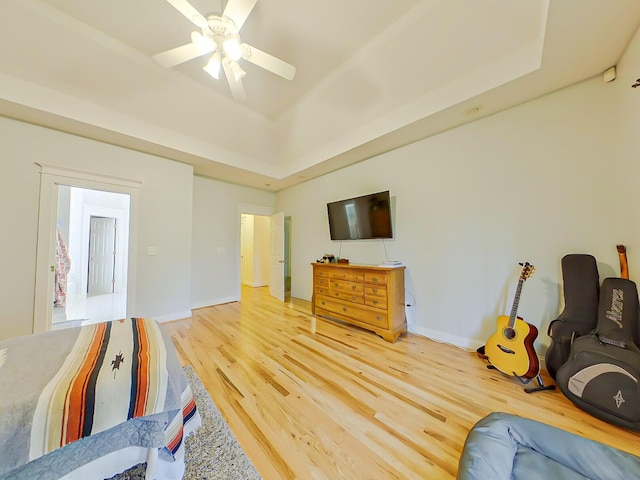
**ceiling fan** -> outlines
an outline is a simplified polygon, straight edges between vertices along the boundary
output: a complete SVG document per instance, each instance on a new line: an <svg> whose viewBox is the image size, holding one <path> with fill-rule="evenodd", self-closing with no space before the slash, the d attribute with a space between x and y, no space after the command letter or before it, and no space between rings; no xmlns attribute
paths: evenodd
<svg viewBox="0 0 640 480"><path fill-rule="evenodd" d="M258 0L228 0L221 15L210 14L206 18L201 14L186 0L167 0L170 4L201 30L192 32L190 43L157 54L152 57L166 69L204 55L211 54L208 63L202 68L213 77L219 79L220 69L224 70L233 98L243 102L247 97L241 80L246 74L238 62L241 58L291 81L297 72L295 67L257 48L245 43L241 43L239 31Z"/></svg>

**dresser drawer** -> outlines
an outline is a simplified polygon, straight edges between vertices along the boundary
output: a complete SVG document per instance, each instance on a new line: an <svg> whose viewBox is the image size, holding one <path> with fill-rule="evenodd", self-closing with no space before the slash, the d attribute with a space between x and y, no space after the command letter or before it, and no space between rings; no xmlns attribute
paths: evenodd
<svg viewBox="0 0 640 480"><path fill-rule="evenodd" d="M364 303L367 305L386 310L388 308L387 297L387 289L386 285L366 285L365 290Z"/></svg>
<svg viewBox="0 0 640 480"><path fill-rule="evenodd" d="M357 305L346 302L343 303L338 300L334 300L333 298L326 297L316 296L316 307L323 309L329 312L334 313L340 316L345 316L355 318L355 314L357 310Z"/></svg>
<svg viewBox="0 0 640 480"><path fill-rule="evenodd" d="M365 307L331 298L316 296L315 300L316 308L320 308L331 313L335 314L338 318L345 317L379 328L388 328L388 316L385 310L378 311L373 309L369 309Z"/></svg>
<svg viewBox="0 0 640 480"><path fill-rule="evenodd" d="M324 295L329 296L330 294L330 289L326 286L322 286L320 285L316 282L314 289L315 294L320 295Z"/></svg>
<svg viewBox="0 0 640 480"><path fill-rule="evenodd" d="M363 295L364 293L364 285L361 283L359 283L348 281L337 280L331 279L329 283L331 290L346 292L354 294Z"/></svg>
<svg viewBox="0 0 640 480"><path fill-rule="evenodd" d="M352 281L355 282L362 282L364 279L364 272L359 271L347 270L337 270L330 273L332 279Z"/></svg>
<svg viewBox="0 0 640 480"><path fill-rule="evenodd" d="M329 296L335 299L338 299L354 303L364 304L365 300L364 295L361 293L345 291L335 290L330 290Z"/></svg>
<svg viewBox="0 0 640 480"><path fill-rule="evenodd" d="M321 277L317 275L316 276L314 282L316 286L320 286L324 287L329 288L330 281L328 277Z"/></svg>
<svg viewBox="0 0 640 480"><path fill-rule="evenodd" d="M382 310L378 311L363 309L358 309L356 313L355 319L373 326L380 328L385 328L385 329L389 327L388 316L386 310Z"/></svg>
<svg viewBox="0 0 640 480"><path fill-rule="evenodd" d="M316 267L314 271L315 276L316 278L323 277L330 278L332 271L332 269L328 268Z"/></svg>
<svg viewBox="0 0 640 480"><path fill-rule="evenodd" d="M378 284L385 284L386 286L387 280L387 274L383 272L365 272L364 279L365 283Z"/></svg>
<svg viewBox="0 0 640 480"><path fill-rule="evenodd" d="M387 306L386 301L379 298L369 298L365 297L364 300L364 304L383 310L387 310Z"/></svg>

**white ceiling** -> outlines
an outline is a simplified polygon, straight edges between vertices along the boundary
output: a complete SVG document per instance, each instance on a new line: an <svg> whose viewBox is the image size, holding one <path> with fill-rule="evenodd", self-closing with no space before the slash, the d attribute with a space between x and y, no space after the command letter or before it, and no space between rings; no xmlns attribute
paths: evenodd
<svg viewBox="0 0 640 480"><path fill-rule="evenodd" d="M201 69L208 59L204 56L167 70L153 60L151 55L188 43L195 26L165 0L3 0L0 27L0 114L192 164L198 174L275 191L520 103L596 75L616 64L640 24L640 0L259 0L240 32L242 40L298 67L296 77L290 82L241 59L247 74L243 81L247 96L245 103L234 102L225 79L214 80ZM203 15L222 12L225 0L191 0L191 4Z"/></svg>

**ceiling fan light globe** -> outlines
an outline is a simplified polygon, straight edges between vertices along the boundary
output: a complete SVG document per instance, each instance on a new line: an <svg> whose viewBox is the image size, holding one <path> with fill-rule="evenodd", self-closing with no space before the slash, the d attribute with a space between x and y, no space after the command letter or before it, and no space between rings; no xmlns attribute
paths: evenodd
<svg viewBox="0 0 640 480"><path fill-rule="evenodd" d="M223 44L223 49L225 53L231 60L235 61L239 60L242 56L242 49L238 40L234 38L227 38Z"/></svg>
<svg viewBox="0 0 640 480"><path fill-rule="evenodd" d="M208 63L203 68L206 72L214 78L219 80L219 76L221 65L220 55L217 51L211 57Z"/></svg>
<svg viewBox="0 0 640 480"><path fill-rule="evenodd" d="M200 32L194 31L191 35L191 39L193 43L197 46L198 51L203 54L210 52L215 49L215 45L212 39L207 36L201 34Z"/></svg>

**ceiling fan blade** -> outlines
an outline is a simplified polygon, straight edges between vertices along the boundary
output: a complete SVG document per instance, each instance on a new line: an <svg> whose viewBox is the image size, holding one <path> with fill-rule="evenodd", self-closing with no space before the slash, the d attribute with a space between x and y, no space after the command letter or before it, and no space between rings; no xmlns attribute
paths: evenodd
<svg viewBox="0 0 640 480"><path fill-rule="evenodd" d="M239 30L242 26L253 9L258 0L228 0L223 12L222 16L225 16L233 20Z"/></svg>
<svg viewBox="0 0 640 480"><path fill-rule="evenodd" d="M244 102L246 99L246 94L241 79L236 80L234 75L228 62L223 62L222 65L226 77L233 97L237 101Z"/></svg>
<svg viewBox="0 0 640 480"><path fill-rule="evenodd" d="M199 27L205 29L209 28L208 23L205 17L201 14L186 0L166 0L168 2L190 21Z"/></svg>
<svg viewBox="0 0 640 480"><path fill-rule="evenodd" d="M296 73L296 67L263 51L245 43L242 43L242 49L243 53L242 58L275 74L289 80L293 79Z"/></svg>
<svg viewBox="0 0 640 480"><path fill-rule="evenodd" d="M165 68L170 68L176 65L183 63L192 59L211 52L214 48L213 47L208 51L204 51L201 46L197 45L194 43L189 43L155 55L152 58Z"/></svg>

